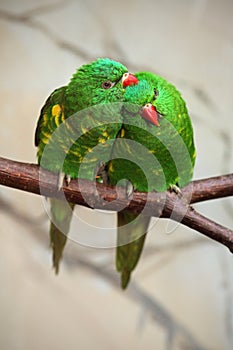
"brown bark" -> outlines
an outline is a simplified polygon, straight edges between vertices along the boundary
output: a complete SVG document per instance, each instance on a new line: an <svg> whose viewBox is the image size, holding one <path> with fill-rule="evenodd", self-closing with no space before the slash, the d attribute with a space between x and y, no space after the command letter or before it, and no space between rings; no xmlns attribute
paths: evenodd
<svg viewBox="0 0 233 350"><path fill-rule="evenodd" d="M227 246L232 253L233 251L233 231L228 228L224 227L205 217L193 209L190 204L217 198L221 198L233 195L233 174L226 175L193 181L182 189L182 195L177 194L169 190L162 193L144 193L135 191L130 198L126 197L124 188L116 188L80 179L72 180L68 186L64 183L62 189L58 191L58 175L43 169L37 165L14 161L0 157L0 184L6 186L44 196L51 197L61 198L65 196L68 201L81 205L97 209L112 210L118 211L125 207L139 214L143 209L145 215L167 218L177 221Z"/></svg>

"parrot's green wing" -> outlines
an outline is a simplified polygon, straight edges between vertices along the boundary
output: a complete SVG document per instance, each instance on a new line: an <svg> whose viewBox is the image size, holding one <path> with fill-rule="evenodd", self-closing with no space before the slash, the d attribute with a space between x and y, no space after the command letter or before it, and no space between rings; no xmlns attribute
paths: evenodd
<svg viewBox="0 0 233 350"><path fill-rule="evenodd" d="M125 94L125 110L121 132L114 145L112 161L107 166L110 183L115 185L122 179L128 179L136 190L145 192L156 191L164 191L172 185L183 186L189 182L192 177L195 158L195 151L192 126L185 103L180 94L175 87L162 78L147 72L135 74L139 80L138 85L128 87ZM118 241L122 241L122 236L125 235L124 240L128 245L119 245L117 249L117 268L121 271L122 279L122 285L125 289L131 272L135 267L142 250L146 232L149 225L149 218L142 214L138 217L125 210L118 213ZM132 241L136 235L136 241ZM135 219L135 225L132 224Z"/></svg>
<svg viewBox="0 0 233 350"><path fill-rule="evenodd" d="M64 98L67 86L63 86L53 91L46 101L43 107L42 107L40 115L38 120L36 129L35 134L35 146L40 147L41 147L41 144L45 144L47 140L51 134L56 129L57 125L61 124L62 120L57 120L57 123L54 118L59 116L53 112L55 112L54 106L57 106L57 109L63 110L64 108Z"/></svg>
<svg viewBox="0 0 233 350"><path fill-rule="evenodd" d="M46 101L41 111L35 134L35 145L38 146L38 162L40 163L41 158L45 147L49 141L52 133L56 130L57 126L61 124L64 119L64 99L66 90L66 86L56 89L49 97ZM53 253L52 259L55 272L58 273L59 269L59 264L67 238L74 205L70 203L70 206L67 206L67 203L61 200L50 198L51 209L50 238L50 242Z"/></svg>
<svg viewBox="0 0 233 350"><path fill-rule="evenodd" d="M57 89L49 96L41 110L41 112L38 120L36 129L35 134L35 144L38 148L37 157L38 155L38 162L39 164L45 146L48 142L51 135L56 129L58 125L59 125L63 122L64 112L63 114L64 108L64 99L67 86L64 86Z"/></svg>

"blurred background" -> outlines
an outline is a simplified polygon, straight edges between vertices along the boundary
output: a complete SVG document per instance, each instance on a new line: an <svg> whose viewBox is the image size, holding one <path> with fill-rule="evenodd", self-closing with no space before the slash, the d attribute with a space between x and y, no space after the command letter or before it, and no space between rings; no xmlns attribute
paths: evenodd
<svg viewBox="0 0 233 350"><path fill-rule="evenodd" d="M59 275L55 276L51 267L51 252L49 247L48 220L41 197L0 186L0 193L0 348L5 350L80 349L162 349L197 349L228 350L233 349L233 276L232 257L226 248L185 227L178 226L173 234L167 234L167 220L160 221L148 236L142 257L126 292L120 289L119 278L114 265L115 254L114 249L97 249L85 247L69 241L66 248ZM178 87L186 101L193 121L198 156L194 175L195 179L233 172L233 105L232 92L233 70L233 0L162 0L113 1L99 0L72 1L44 0L0 0L0 34L1 40L0 89L1 119L0 138L0 156L16 160L35 163L34 133L40 109L48 95L56 88L67 83L74 72L80 65L98 57L108 56L125 64L131 72L146 69L162 75ZM200 212L228 227L233 227L233 200L228 198L196 205ZM80 213L92 220L95 214L81 207Z"/></svg>

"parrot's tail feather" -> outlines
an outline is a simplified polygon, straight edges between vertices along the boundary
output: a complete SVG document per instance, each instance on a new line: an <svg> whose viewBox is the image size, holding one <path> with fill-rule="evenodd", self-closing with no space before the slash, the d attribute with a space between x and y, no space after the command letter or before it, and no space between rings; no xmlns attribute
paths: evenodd
<svg viewBox="0 0 233 350"><path fill-rule="evenodd" d="M62 257L62 254L66 243L73 211L75 204L64 201L58 199L52 198L50 199L51 205L51 213L50 236L50 242L53 254L52 258L54 271L57 275L59 271L59 264Z"/></svg>
<svg viewBox="0 0 233 350"><path fill-rule="evenodd" d="M126 289L130 280L131 272L125 269L125 271L124 269L121 273L121 285L122 289Z"/></svg>
<svg viewBox="0 0 233 350"><path fill-rule="evenodd" d="M51 223L50 228L50 242L52 250L52 257L53 267L55 271L56 274L58 274L59 270L59 263L61 259L63 250L66 243L67 237L59 230L57 228L53 223Z"/></svg>
<svg viewBox="0 0 233 350"><path fill-rule="evenodd" d="M150 221L150 217L139 215L133 214L126 210L122 210L124 211L118 212L118 230L117 245L116 266L118 271L121 272L121 285L124 290L129 282L131 273L135 268L141 255L143 248L146 235Z"/></svg>

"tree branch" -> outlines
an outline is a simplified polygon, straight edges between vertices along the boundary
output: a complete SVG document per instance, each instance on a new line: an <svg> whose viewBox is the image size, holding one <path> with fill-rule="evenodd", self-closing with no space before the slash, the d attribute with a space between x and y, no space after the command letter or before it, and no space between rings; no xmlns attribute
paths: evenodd
<svg viewBox="0 0 233 350"><path fill-rule="evenodd" d="M201 180L193 181L182 189L182 197L170 191L159 193L154 192L148 193L144 193L135 191L130 198L126 197L124 189L112 187L82 179L72 180L68 186L64 184L62 189L58 192L58 174L53 173L43 169L37 165L14 161L0 157L0 184L32 193L49 197L64 198L64 194L68 201L91 208L117 211L126 207L133 212L138 213L142 212L146 215L164 218L169 218L193 229L226 246L233 254L233 231L216 223L200 214L193 209L189 204L212 199L221 198L233 195L233 174L219 176Z"/></svg>
<svg viewBox="0 0 233 350"><path fill-rule="evenodd" d="M195 203L208 200L221 198L233 195L233 174L227 174L229 175L224 175L198 180L193 181L184 188L184 192L188 194L192 191L191 204ZM182 191L183 194L183 188Z"/></svg>

